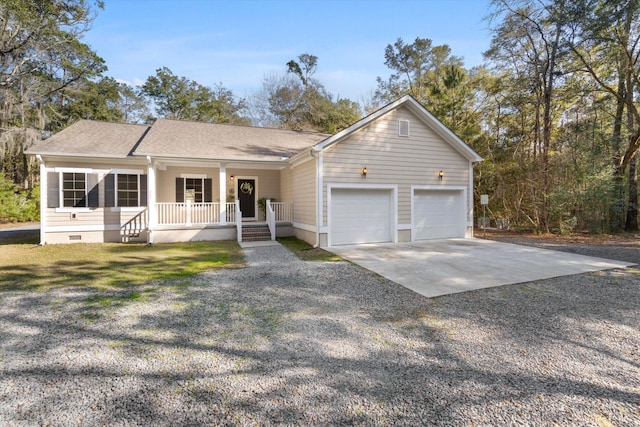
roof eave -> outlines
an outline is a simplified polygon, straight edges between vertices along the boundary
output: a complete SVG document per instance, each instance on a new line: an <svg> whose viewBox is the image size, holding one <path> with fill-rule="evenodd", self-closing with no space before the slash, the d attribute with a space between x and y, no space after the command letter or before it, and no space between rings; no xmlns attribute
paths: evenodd
<svg viewBox="0 0 640 427"><path fill-rule="evenodd" d="M129 154L124 155L108 154L96 154L78 153L56 152L33 151L28 149L24 151L24 154L31 155L49 156L60 157L66 157L89 158L102 158L119 159L123 159L130 158Z"/></svg>

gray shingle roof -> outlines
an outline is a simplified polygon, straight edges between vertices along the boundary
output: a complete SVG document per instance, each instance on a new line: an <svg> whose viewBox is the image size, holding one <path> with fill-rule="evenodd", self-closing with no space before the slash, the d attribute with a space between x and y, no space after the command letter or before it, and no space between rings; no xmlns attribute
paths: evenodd
<svg viewBox="0 0 640 427"><path fill-rule="evenodd" d="M248 160L280 160L284 157L290 157L324 140L331 135L326 134L223 124L216 124L164 119L159 119L151 126L81 120L49 138L35 145L25 152L31 154L92 157L126 157L130 155L209 159Z"/></svg>
<svg viewBox="0 0 640 427"><path fill-rule="evenodd" d="M127 157L149 128L149 125L143 125L103 122L87 120L81 120L68 127L47 139L36 144L25 151L27 154L60 155L91 157Z"/></svg>
<svg viewBox="0 0 640 427"><path fill-rule="evenodd" d="M183 121L166 119L158 119L135 151L134 155L144 155L174 157L223 159L264 160L279 160L283 157L290 157L310 147L331 136L327 134L292 131L288 130Z"/></svg>

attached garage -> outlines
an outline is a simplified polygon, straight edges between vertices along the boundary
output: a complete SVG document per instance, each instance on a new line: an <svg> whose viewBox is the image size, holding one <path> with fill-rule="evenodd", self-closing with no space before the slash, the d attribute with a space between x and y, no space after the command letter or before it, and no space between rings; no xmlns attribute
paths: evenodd
<svg viewBox="0 0 640 427"><path fill-rule="evenodd" d="M465 198L463 190L450 190L446 189L428 190L418 190L414 190L413 205L413 224L414 236L413 240L421 240L454 238L465 237L464 217L465 209Z"/></svg>
<svg viewBox="0 0 640 427"><path fill-rule="evenodd" d="M330 222L330 245L342 245L368 243L389 242L393 241L394 207L393 189L333 188L330 192L329 218Z"/></svg>

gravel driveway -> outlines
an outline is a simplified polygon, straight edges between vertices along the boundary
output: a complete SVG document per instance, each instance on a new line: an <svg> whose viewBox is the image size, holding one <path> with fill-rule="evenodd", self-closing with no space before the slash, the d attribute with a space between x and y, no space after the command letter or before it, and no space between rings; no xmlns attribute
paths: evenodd
<svg viewBox="0 0 640 427"><path fill-rule="evenodd" d="M322 264L299 261L283 247L246 248L249 268L206 273L189 280L154 283L120 292L102 292L77 288L39 292L0 292L0 426L203 425L430 425L485 426L508 425L617 426L640 425L640 272L636 269L614 270L488 289L428 299L347 262Z"/></svg>

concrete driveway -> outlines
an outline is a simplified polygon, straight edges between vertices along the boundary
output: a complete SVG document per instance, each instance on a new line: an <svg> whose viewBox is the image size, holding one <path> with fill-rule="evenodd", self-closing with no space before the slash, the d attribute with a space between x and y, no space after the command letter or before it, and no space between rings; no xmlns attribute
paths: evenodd
<svg viewBox="0 0 640 427"><path fill-rule="evenodd" d="M431 297L502 285L525 282L601 270L626 267L634 264L543 249L479 239L449 239L395 244L389 243L331 247L330 251L344 258L427 297Z"/></svg>

